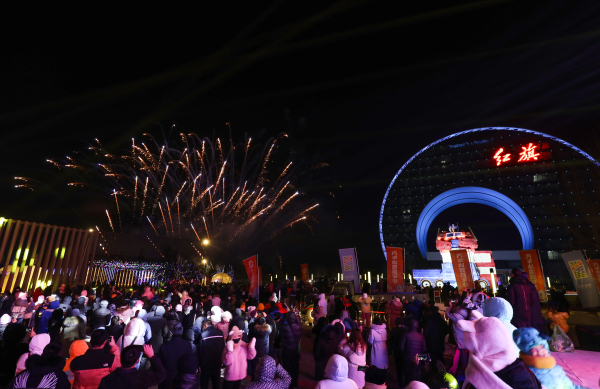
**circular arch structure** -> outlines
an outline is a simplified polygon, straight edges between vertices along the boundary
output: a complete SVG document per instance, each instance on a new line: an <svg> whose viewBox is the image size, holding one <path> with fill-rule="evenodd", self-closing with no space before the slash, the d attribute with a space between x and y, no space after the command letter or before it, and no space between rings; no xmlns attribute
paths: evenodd
<svg viewBox="0 0 600 389"><path fill-rule="evenodd" d="M485 205L490 206L502 212L511 219L519 231L523 245L523 250L528 250L533 248L533 231L529 219L521 208L512 200L506 196L496 191L487 188L477 187L462 187L449 190L439 195L429 202L422 211L418 221L416 234L417 242L421 254L425 257L427 256L427 232L436 216L446 209L456 205L468 203Z"/></svg>
<svg viewBox="0 0 600 389"><path fill-rule="evenodd" d="M464 131L452 134L438 140L426 146L408 159L394 176L385 193L379 216L379 227L380 239L384 255L386 255L384 236L384 213L390 193L399 177L413 161L416 163L441 147L445 147L443 142L465 135L469 137L477 137L479 133L499 131L511 133L518 137L530 138L542 140L554 145L558 158L571 158L561 149L569 150L573 157L581 159L600 167L600 163L587 153L573 145L563 140L547 134L526 129L510 127L483 127ZM506 196L496 191L485 188L478 188L486 191L479 191L477 196L473 193L468 195L477 197L471 199L476 201L463 201L463 203L470 202L475 202L488 205L500 210L513 220L520 232L524 249L533 246L533 230L525 213L516 203ZM443 207L447 205L445 209L460 203L458 202L452 203L450 195L453 190L464 190L465 188L453 188L450 184L451 189L443 192L429 202L425 199L427 206L431 205L431 209L437 208L441 213ZM435 212L430 212L428 217L419 218L419 225L424 226L416 231L419 238L418 249L425 257L427 250L424 232L429 227L435 216L431 217ZM433 200L443 195L446 201L438 202L434 207ZM553 182L557 182L557 178L553 178ZM418 208L412 210L418 212ZM506 188L502 187L504 193ZM429 220L428 224L424 220Z"/></svg>

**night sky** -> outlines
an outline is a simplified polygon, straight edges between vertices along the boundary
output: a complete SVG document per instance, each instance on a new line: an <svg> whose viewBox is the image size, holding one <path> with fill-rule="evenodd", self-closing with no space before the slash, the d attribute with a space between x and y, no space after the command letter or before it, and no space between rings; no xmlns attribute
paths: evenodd
<svg viewBox="0 0 600 389"><path fill-rule="evenodd" d="M443 136L470 128L493 126L515 126L552 134L587 150L586 135L597 130L600 106L600 4L593 2L534 2L506 1L452 2L440 9L432 2L398 6L397 2L345 1L341 2L278 2L231 4L218 8L142 7L84 11L76 19L54 8L41 21L19 15L2 25L3 52L0 71L0 122L2 146L0 184L0 216L86 228L92 225L109 226L82 194L68 192L48 178L58 197L14 188L14 176L44 177L48 158L61 158L99 138L106 147L118 151L128 146L131 138L141 139L143 131L158 135L174 124L178 130L209 136L227 133L225 122L231 123L234 139L264 131L269 137L285 130L297 151L330 165L323 181L311 195L333 192L316 214L320 222L312 224L314 235L304 226L295 226L276 240L285 267L299 271L299 263L307 262L312 266L338 266L337 248L357 247L360 268L381 273L385 264L379 241L378 216L385 189L400 166L422 147ZM432 225L432 230L457 221L474 229L482 249L518 249L521 241L516 229L500 212L482 206L469 209L456 207L441 214ZM276 263L271 244L263 252L265 263ZM508 235L501 243L495 238L500 229Z"/></svg>

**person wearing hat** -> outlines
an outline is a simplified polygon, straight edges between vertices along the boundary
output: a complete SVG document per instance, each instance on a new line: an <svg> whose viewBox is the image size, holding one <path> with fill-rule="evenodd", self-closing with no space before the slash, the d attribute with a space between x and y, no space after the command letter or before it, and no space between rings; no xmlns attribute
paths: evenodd
<svg viewBox="0 0 600 389"><path fill-rule="evenodd" d="M121 366L120 357L120 349L115 343L114 338L110 337L107 331L103 329L99 329L92 332L89 344L89 348L83 354L72 359L70 363L70 370L73 376L73 389L92 388L97 388L103 378ZM74 341L72 347L80 341ZM109 349L104 348L109 344Z"/></svg>
<svg viewBox="0 0 600 389"><path fill-rule="evenodd" d="M265 305L263 303L259 303L256 309L258 311L264 311L265 309Z"/></svg>
<svg viewBox="0 0 600 389"><path fill-rule="evenodd" d="M52 313L54 310L59 308L60 304L58 301L52 300L48 306L48 309L45 310L42 315L39 323L37 332L38 334L47 333L49 328L49 322L52 316ZM52 297L53 296L49 296L49 302Z"/></svg>
<svg viewBox="0 0 600 389"><path fill-rule="evenodd" d="M37 388L48 387L58 389L69 389L71 386L67 375L63 370L65 363L65 359L61 355L61 344L49 343L44 348L40 355L32 355L27 364L27 369L15 376L14 380L7 385L8 388Z"/></svg>
<svg viewBox="0 0 600 389"><path fill-rule="evenodd" d="M327 363L325 370L325 379L318 382L315 389L357 389L358 387L354 381L348 378L348 363L346 359L340 355L335 354L330 357Z"/></svg>
<svg viewBox="0 0 600 389"><path fill-rule="evenodd" d="M256 354L255 343L256 345L256 338L252 339L249 344L242 340L242 332L238 327L234 326L229 333L227 340L225 353L223 355L223 363L225 366L223 389L239 389L242 381L247 375L248 364L247 361L255 358Z"/></svg>
<svg viewBox="0 0 600 389"><path fill-rule="evenodd" d="M182 323L177 323L172 330L173 335L170 341L163 344L158 354L158 358L160 359L166 371L166 379L159 384L159 389L165 389L170 386L177 373L177 364L179 360L183 355L190 354L193 352L191 343L182 338L184 330Z"/></svg>
<svg viewBox="0 0 600 389"><path fill-rule="evenodd" d="M199 362L195 353L183 355L177 362L177 373L173 381L173 389L197 389L199 385L199 368L198 370Z"/></svg>
<svg viewBox="0 0 600 389"><path fill-rule="evenodd" d="M287 389L291 382L291 377L281 364L277 365L276 361L271 356L264 356L258 359L254 373L255 381L246 387L246 389Z"/></svg>

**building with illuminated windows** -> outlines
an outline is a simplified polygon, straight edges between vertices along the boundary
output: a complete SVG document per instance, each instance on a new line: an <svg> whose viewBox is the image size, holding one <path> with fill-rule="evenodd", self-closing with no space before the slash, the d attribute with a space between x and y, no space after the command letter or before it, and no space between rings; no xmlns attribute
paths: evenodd
<svg viewBox="0 0 600 389"><path fill-rule="evenodd" d="M423 258L433 261L442 261L440 252L428 251L428 247L435 250L434 242L427 242L427 232L436 216L446 209L459 204L472 203L490 206L504 213L516 226L521 237L523 250L538 249L545 269L563 266L560 253L585 248L575 241L568 225L575 227L582 224L578 209L568 202L567 190L572 190L574 183L568 182L571 169L596 169L598 165L591 156L575 146L555 137L535 131L515 128L491 127L459 132L433 142L406 161L394 177L385 194L380 213L379 225L380 237L384 255L386 246L405 248L407 264L414 263ZM493 251L492 255L498 268L509 269L514 266L521 266L518 251ZM580 187L585 191L585 183L577 182ZM563 278L568 281L568 274Z"/></svg>

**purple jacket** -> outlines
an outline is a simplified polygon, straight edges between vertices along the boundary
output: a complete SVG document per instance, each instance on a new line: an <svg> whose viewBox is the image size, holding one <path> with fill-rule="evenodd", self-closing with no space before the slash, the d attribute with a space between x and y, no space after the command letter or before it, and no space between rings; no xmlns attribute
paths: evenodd
<svg viewBox="0 0 600 389"><path fill-rule="evenodd" d="M528 327L532 327L532 307L537 300L539 303L539 297L536 293L535 288L531 288L526 279L522 278L513 277L507 290L506 300L513 306L513 318L511 322L516 328ZM536 309L541 310L538 302Z"/></svg>

